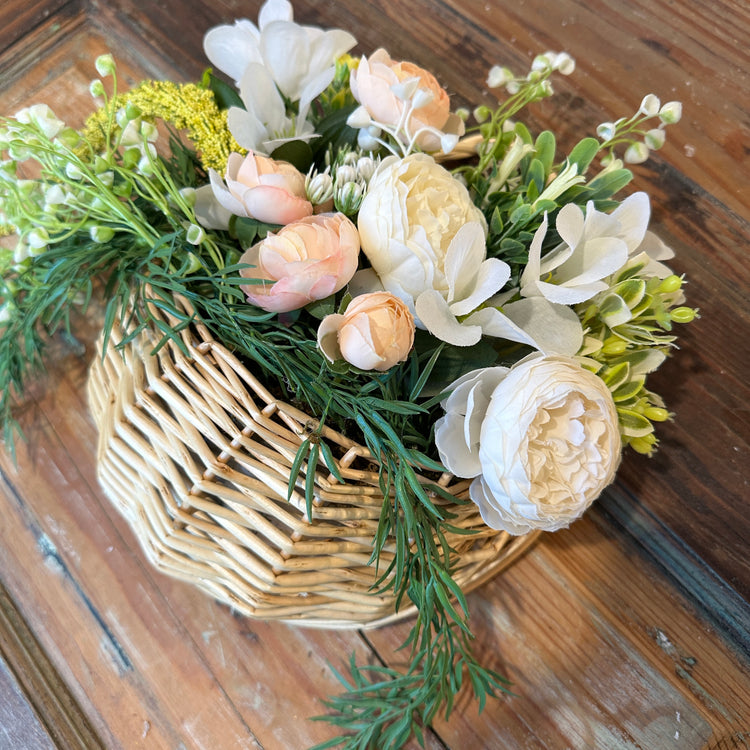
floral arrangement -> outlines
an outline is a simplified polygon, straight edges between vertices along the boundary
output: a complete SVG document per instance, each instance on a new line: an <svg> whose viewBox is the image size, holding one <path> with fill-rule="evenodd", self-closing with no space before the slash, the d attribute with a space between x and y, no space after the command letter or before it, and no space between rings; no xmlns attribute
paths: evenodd
<svg viewBox="0 0 750 750"><path fill-rule="evenodd" d="M674 347L673 325L691 321L697 313L684 305L683 279L663 263L674 255L649 229L650 201L643 191L616 198L633 176L624 164L641 162L664 143L665 127L680 120L681 106L649 94L633 116L602 124L561 158L550 130L533 136L518 116L525 106L552 94L552 75L573 73L575 62L565 53L542 53L524 76L495 65L486 83L497 95L497 106L451 112L450 98L432 75L413 63L394 61L383 48L358 59L348 54L357 42L349 33L297 25L287 0L267 0L256 25L245 19L207 32L204 50L215 69L195 83L148 81L120 92L112 56L99 57L90 91L98 104L82 128L73 129L41 103L0 121L0 221L7 239L0 251L0 403L7 446L14 446L13 396L42 362L46 339L103 288L106 334L117 319L129 318L137 331L153 323L149 306L157 303L185 325L197 318L289 400L300 403L321 421L358 437L379 457L384 502L373 561L387 538L396 538L397 559L383 582L416 603L419 615L407 642L413 662L406 672L353 665L345 696L330 700L328 720L342 726L347 747L400 746L442 710L449 715L455 693L467 682L481 703L506 688L502 677L476 663L464 597L451 578L450 549L440 540L451 520L441 514L414 468L471 479L471 496L487 526L517 535L566 527L583 513L614 478L624 448L650 455L658 445L653 425L671 417L661 398L645 385ZM335 473L335 462L324 442L304 440L297 461L323 461ZM174 305L176 296L190 302L192 319ZM177 337L179 328L160 331L163 342Z"/></svg>

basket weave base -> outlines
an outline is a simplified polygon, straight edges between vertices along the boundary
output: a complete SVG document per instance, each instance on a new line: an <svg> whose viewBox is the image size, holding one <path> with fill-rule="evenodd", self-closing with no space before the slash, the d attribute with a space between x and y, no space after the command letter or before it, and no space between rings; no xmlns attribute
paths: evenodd
<svg viewBox="0 0 750 750"><path fill-rule="evenodd" d="M246 616L328 628L370 628L411 615L413 608L395 611L393 592L371 593L379 572L370 563L383 496L379 488L377 468L367 449L325 426L320 433L335 454L344 483L338 482L320 461L315 474L315 499L311 518L307 517L304 494L306 467L304 463L294 493L287 500L290 469L299 445L319 424L296 408L278 400L227 350L201 326L192 325L181 333L187 354L171 341L152 355L155 339L146 332L115 351L125 333L114 328L107 353L93 362L88 383L90 407L99 431L98 476L105 493L128 521L151 562L162 572L189 582ZM454 526L477 533L447 535L455 554L455 579L465 592L494 576L523 552L538 535L515 537L486 528L473 503L447 503L439 497L434 500L455 514ZM460 499L468 498L468 482L444 475L439 482ZM386 569L394 550L387 548L380 554L381 571Z"/></svg>

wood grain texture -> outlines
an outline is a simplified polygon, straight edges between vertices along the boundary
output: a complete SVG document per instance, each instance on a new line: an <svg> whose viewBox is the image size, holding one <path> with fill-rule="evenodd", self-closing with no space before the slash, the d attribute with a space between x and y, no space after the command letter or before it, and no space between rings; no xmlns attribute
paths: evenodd
<svg viewBox="0 0 750 750"><path fill-rule="evenodd" d="M702 319L680 332L680 351L650 381L677 416L661 430L662 450L653 460L627 455L614 488L582 522L545 539L508 571L469 597L478 649L484 660L512 677L516 697L490 703L481 716L465 695L449 721L439 721L426 743L431 750L475 748L682 748L740 748L750 729L749 628L750 574L747 467L750 463L748 257L750 193L747 189L750 10L745 2L570 0L549 1L425 0L327 2L295 1L297 20L352 30L365 54L380 46L432 69L461 104L488 100L484 82L489 65L500 62L520 71L540 51L565 48L578 60L576 75L558 81L556 96L531 108L531 125L555 128L565 149L602 121L631 113L648 91L685 102L684 121L670 129L666 147L636 171L634 187L652 194L654 228L678 252L674 267L689 276L688 301L701 309ZM30 631L71 696L70 715L81 715L106 748L304 748L331 735L328 726L306 721L338 687L330 665L343 670L351 650L364 662L398 664L407 623L370 633L313 631L240 619L184 583L165 578L149 567L127 525L102 495L95 478L96 441L83 390L101 318L94 309L75 326L76 340L54 340L48 374L35 382L17 411L30 443L20 447L17 467L0 455L0 579L22 621L4 631ZM197 77L206 65L200 43L208 27L240 17L256 18L259 2L177 0L25 3L11 0L0 11L7 33L0 38L0 111L11 112L32 101L45 101L76 125L90 106L88 88L96 55L111 48L128 84L144 76ZM23 648L3 651L10 665L23 663ZM40 689L23 685L33 706Z"/></svg>

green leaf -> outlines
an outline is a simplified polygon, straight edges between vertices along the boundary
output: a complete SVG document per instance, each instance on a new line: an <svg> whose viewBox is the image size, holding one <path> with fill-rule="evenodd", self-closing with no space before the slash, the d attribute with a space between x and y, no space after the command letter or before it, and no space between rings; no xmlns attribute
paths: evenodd
<svg viewBox="0 0 750 750"><path fill-rule="evenodd" d="M545 178L551 173L556 151L556 140L553 132L546 130L539 134L535 143L536 157L543 167Z"/></svg>
<svg viewBox="0 0 750 750"><path fill-rule="evenodd" d="M265 238L269 232L277 232L281 227L281 225L268 224L249 217L237 217L233 227L235 235L240 245L243 249L247 249L259 241Z"/></svg>
<svg viewBox="0 0 750 750"><path fill-rule="evenodd" d="M619 423L624 434L629 437L644 437L653 432L653 427L648 419L642 415L630 410L618 409Z"/></svg>
<svg viewBox="0 0 750 750"><path fill-rule="evenodd" d="M569 163L578 165L578 174L584 174L591 162L598 152L599 148L599 140L589 137L581 140L573 149L568 157Z"/></svg>
<svg viewBox="0 0 750 750"><path fill-rule="evenodd" d="M546 178L545 167L539 159L535 158L530 161L528 170L526 174L526 181L528 186L527 197L528 201L534 201L543 190L545 185ZM536 189L536 195L532 195L531 190L533 184Z"/></svg>
<svg viewBox="0 0 750 750"><path fill-rule="evenodd" d="M305 306L305 310L317 320L321 320L327 316L334 313L336 305L335 298L335 294L330 295L330 296L320 300L317 300Z"/></svg>
<svg viewBox="0 0 750 750"><path fill-rule="evenodd" d="M586 198L589 200L599 201L610 197L618 192L628 184L633 179L633 173L627 169L617 169L594 178L587 186Z"/></svg>
<svg viewBox="0 0 750 750"><path fill-rule="evenodd" d="M312 165L314 159L312 149L308 142L300 140L292 140L284 143L274 150L271 155L273 159L290 163L296 167L301 173L306 174Z"/></svg>
<svg viewBox="0 0 750 750"><path fill-rule="evenodd" d="M305 439L300 445L290 468L289 475L287 500L290 500L295 489L297 479L299 475L301 467L310 449L311 444L309 439Z"/></svg>
<svg viewBox="0 0 750 750"><path fill-rule="evenodd" d="M202 83L203 87L212 91L219 109L224 110L228 109L233 106L245 109L245 105L236 89L214 75L210 68L203 73Z"/></svg>

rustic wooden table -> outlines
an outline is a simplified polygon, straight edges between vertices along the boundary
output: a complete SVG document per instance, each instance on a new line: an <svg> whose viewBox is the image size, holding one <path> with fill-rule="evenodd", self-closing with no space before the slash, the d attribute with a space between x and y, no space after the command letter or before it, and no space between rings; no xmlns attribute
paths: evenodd
<svg viewBox="0 0 750 750"><path fill-rule="evenodd" d="M689 302L701 309L701 319L682 332L680 353L653 378L677 418L661 430L663 450L653 460L628 454L614 486L587 516L569 530L550 535L502 575L469 596L481 657L513 678L516 696L491 703L480 716L466 695L448 723L439 721L427 738L428 748L643 748L750 748L750 584L748 467L750 463L750 263L748 259L750 60L750 8L744 0L631 0L358 0L322 2L295 1L297 20L353 31L363 53L385 45L395 58L412 59L433 71L460 104L476 104L488 97L483 84L489 66L501 62L521 71L539 51L565 49L578 60L576 75L558 81L556 97L532 108L532 126L555 126L564 148L602 121L633 112L646 92L684 101L684 119L670 131L665 148L636 170L636 186L653 194L655 228L677 252L675 269L688 275ZM0 748L303 748L332 736L327 725L306 721L339 686L328 664L341 668L352 650L365 659L395 664L408 624L363 633L315 631L242 619L185 584L164 577L149 567L128 527L100 492L95 475L95 436L85 401L85 379L99 322L93 317L78 322L75 341L55 340L49 373L36 381L17 411L29 442L20 446L17 465L0 456ZM257 18L258 1L5 0L0 8L0 111L11 114L23 104L43 100L72 122L89 106L88 88L96 55L111 49L131 83L145 76L194 79L205 67L201 39L208 27L240 17Z"/></svg>

